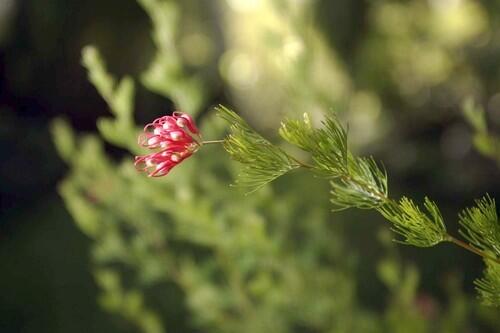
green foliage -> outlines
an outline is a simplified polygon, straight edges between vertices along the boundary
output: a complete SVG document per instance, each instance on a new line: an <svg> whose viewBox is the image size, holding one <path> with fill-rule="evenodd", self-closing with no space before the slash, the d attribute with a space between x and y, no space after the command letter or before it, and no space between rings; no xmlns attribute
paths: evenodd
<svg viewBox="0 0 500 333"><path fill-rule="evenodd" d="M377 275L386 288L391 291L391 295L387 301L388 303L384 313L386 331L405 333L410 326L413 332L437 332L450 333L469 330L471 328L466 318L471 305L467 297L461 289L460 282L457 276L447 276L446 281L447 286L445 290L450 306L445 309L440 307L437 300L431 295L420 289L419 283L422 278L416 266L411 264L407 264L397 251L390 233L387 229L383 229L378 234L381 243L389 254L377 263ZM427 319L437 317L438 311L440 320L436 321Z"/></svg>
<svg viewBox="0 0 500 333"><path fill-rule="evenodd" d="M391 332L404 332L410 326L416 332L425 332L431 330L431 323L425 320L423 313L416 308L415 300L417 296L420 277L416 267L412 265L405 267L400 258L394 256L383 259L377 266L377 272L381 280L387 288L393 291L394 297L389 300L389 305L386 310L385 316L387 323L387 330L391 330Z"/></svg>
<svg viewBox="0 0 500 333"><path fill-rule="evenodd" d="M336 118L327 118L320 129L313 128L308 115L304 115L303 121L289 120L282 123L280 134L288 142L311 154L312 164L300 162L266 140L248 126L242 118L226 108L220 107L219 112L230 125L230 133L224 142L224 147L233 159L243 164L243 175L239 178L244 182L249 183L257 189L290 170L292 161L297 161L295 168L303 167L330 179L332 197L331 201L337 210L353 207L378 210L392 225L392 230L403 237L400 243L422 247L430 247L445 241L450 241L484 257L488 257L488 252L493 252L493 258L499 257L500 241L500 230L494 202L489 196L478 202L478 208L467 209L460 216L460 222L463 228L461 234L472 243L474 247L465 245L448 234L442 215L436 203L426 197L424 201L424 211L410 199L404 196L398 203L388 197L387 175L372 158L361 158L354 155L347 146L347 133ZM493 304L490 295L496 291L496 283L500 282L488 268L486 278L477 282L480 294L485 304Z"/></svg>
<svg viewBox="0 0 500 333"><path fill-rule="evenodd" d="M221 106L217 109L220 116L230 124L230 128L231 134L227 136L224 142L224 147L233 159L243 164L244 168L240 174L236 183L242 186L249 187L252 192L259 189L268 183L292 170L301 166L289 155L281 149L274 145L250 128L246 122L234 112L225 107Z"/></svg>
<svg viewBox="0 0 500 333"><path fill-rule="evenodd" d="M477 248L482 250L496 258L500 258L500 225L497 214L495 201L488 195L477 201L475 207L465 209L459 216L459 221L461 226L460 233L472 244ZM500 264L490 259L485 259L486 269L484 273L484 278L476 280L475 283L480 296L484 304L500 307Z"/></svg>
<svg viewBox="0 0 500 333"><path fill-rule="evenodd" d="M135 144L136 140L132 140L138 131L134 128L133 118L134 94L134 83L130 77L126 77L118 82L107 72L105 64L98 50L92 46L87 46L82 51L82 63L87 68L89 78L100 94L108 104L111 112L116 118L103 118L99 119L97 125L101 134L105 135L107 140L121 147L131 147Z"/></svg>
<svg viewBox="0 0 500 333"><path fill-rule="evenodd" d="M446 230L442 217L436 204L426 198L424 206L429 214L423 213L409 198L402 198L399 204L394 202L388 198L387 177L385 170L380 169L373 158L361 158L353 155L347 145L347 133L336 118L326 118L321 129L313 129L308 115L304 115L304 121L290 120L283 122L280 131L281 136L289 142L310 153L313 161L312 165L301 163L297 166L303 166L321 175L331 178L332 193L332 202L337 210L353 207L368 209L378 209L393 225L393 230L404 237L404 243L422 247L432 246L446 239ZM261 170L265 170L266 174L279 175L281 170L276 168L273 159L277 159L279 155L274 151L284 154L281 149L275 147L274 150L268 148L269 154L260 154L261 158L258 163L254 163L255 159L249 152L255 151L262 145L256 141L247 140L243 137L260 137L239 117L231 112L232 117L225 117L231 125L231 133L225 143L225 148L234 159L244 164L245 172L255 177L259 176ZM232 139L235 135L242 139L236 140ZM239 127L246 130L236 132ZM266 140L266 147L272 146Z"/></svg>
<svg viewBox="0 0 500 333"><path fill-rule="evenodd" d="M137 323L139 329L144 332L149 333L161 333L163 330L158 314L151 311L144 306L144 297L140 290L131 290L127 291L123 289L119 274L113 270L106 269L102 269L95 272L96 283L105 291L99 300L101 305L108 311L124 315L125 318L133 322Z"/></svg>
<svg viewBox="0 0 500 333"><path fill-rule="evenodd" d="M476 207L468 208L463 211L459 216L459 221L462 228L460 232L466 239L476 247L492 254L500 258L500 223L499 223L496 209L495 200L488 195L484 197L476 201Z"/></svg>
<svg viewBox="0 0 500 333"><path fill-rule="evenodd" d="M144 85L151 90L171 99L180 109L193 115L199 112L207 99L210 95L210 91L207 78L199 73L194 73L188 74L179 50L177 43L179 37L182 17L182 10L178 3L170 0L166 1L158 0L138 0L139 3L148 14L151 19L153 26L152 35L157 51L154 59L147 69L141 76L141 80Z"/></svg>
<svg viewBox="0 0 500 333"><path fill-rule="evenodd" d="M331 179L332 193L332 202L337 210L352 207L368 209L377 207L387 200L387 179L385 171L379 168L373 158L361 158L353 156L347 145L347 132L342 126L336 117L328 117L322 122L323 128L313 129L308 115L304 114L303 121L291 120L284 121L279 131L282 137L289 142L310 153L313 163L310 167L314 172Z"/></svg>
<svg viewBox="0 0 500 333"><path fill-rule="evenodd" d="M428 213L423 212L411 199L404 197L397 203L392 201L379 208L379 212L393 224L392 230L404 237L401 243L422 247L428 247L433 246L445 240L447 235L446 228L443 221L443 218L436 204L426 197L424 201L424 207Z"/></svg>
<svg viewBox="0 0 500 333"><path fill-rule="evenodd" d="M332 179L330 183L332 187L332 196L331 200L337 210L353 207L368 209L376 208L387 200L387 179L385 171L379 168L375 161L371 158L361 158L353 156L348 147L347 140L347 132L342 126L336 117L327 117L322 123L322 128L313 128L308 115L304 114L303 121L295 120L287 120L283 122L279 131L280 135L290 143L310 153L313 164L309 168L320 175Z"/></svg>
<svg viewBox="0 0 500 333"><path fill-rule="evenodd" d="M473 141L475 147L479 152L485 156L495 160L500 164L500 138L494 134L489 132L487 127L486 116L484 109L475 103L473 99L469 98L463 103L462 108L464 116L474 130Z"/></svg>
<svg viewBox="0 0 500 333"><path fill-rule="evenodd" d="M475 281L476 287L483 303L485 305L500 307L500 264L489 260L485 260L486 268L484 273L484 277Z"/></svg>
<svg viewBox="0 0 500 333"><path fill-rule="evenodd" d="M317 129L312 128L308 114L304 114L304 121L292 120L284 121L279 131L280 135L289 142L311 153L311 156L314 162L314 169L330 177L339 177L347 173L349 166L347 142L347 134L335 117L328 118L323 121L323 128Z"/></svg>
<svg viewBox="0 0 500 333"><path fill-rule="evenodd" d="M61 158L68 162L71 160L71 156L75 149L76 140L74 136L70 126L65 119L59 118L52 122L51 127L51 131L54 136L59 139L55 142L56 148Z"/></svg>
<svg viewBox="0 0 500 333"><path fill-rule="evenodd" d="M384 170L380 169L376 162L371 158L351 157L348 162L348 173L341 176L331 181L332 191L330 192L332 196L331 201L336 209L343 209L353 207L363 209L371 209L379 207L387 201L387 176Z"/></svg>

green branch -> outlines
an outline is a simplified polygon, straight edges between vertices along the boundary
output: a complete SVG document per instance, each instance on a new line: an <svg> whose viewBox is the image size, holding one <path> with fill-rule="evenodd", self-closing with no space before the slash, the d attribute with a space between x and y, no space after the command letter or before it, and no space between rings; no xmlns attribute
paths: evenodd
<svg viewBox="0 0 500 333"><path fill-rule="evenodd" d="M389 197L387 173L373 158L357 157L348 148L347 133L336 117L326 117L321 128L314 128L307 114L304 114L303 120L287 120L282 123L279 133L284 140L310 154L312 163L303 162L268 141L254 131L244 120L231 110L221 106L218 110L219 115L230 124L230 133L222 143L233 159L243 164L243 170L236 182L252 187L254 191L291 170L299 168L304 168L330 181L331 187L331 201L336 211L353 207L363 209L375 209L392 224L391 229L402 237L398 242L419 247L430 247L446 241L482 257L488 263L500 264L500 229L494 200L488 196L476 202L477 206L463 211L459 216L461 228L460 233L468 242L463 241L451 235L447 232L443 217L436 203L426 197L422 209L410 198L404 197L397 201ZM476 286L485 303L492 299L489 295L500 287L500 278L496 281L496 270L488 268L486 278L476 281Z"/></svg>

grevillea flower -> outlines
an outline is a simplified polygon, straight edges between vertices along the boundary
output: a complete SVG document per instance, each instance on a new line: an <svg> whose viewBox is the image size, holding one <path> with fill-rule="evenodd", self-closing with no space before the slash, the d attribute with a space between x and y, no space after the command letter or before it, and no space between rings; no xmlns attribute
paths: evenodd
<svg viewBox="0 0 500 333"><path fill-rule="evenodd" d="M135 156L135 166L137 170L147 172L149 177L158 177L166 175L171 169L197 151L202 144L200 133L193 120L188 114L180 112L174 112L172 116L165 116L155 119L152 123L148 124L144 127L144 132L139 136L138 141L139 145L155 151L147 155L139 156Z"/></svg>

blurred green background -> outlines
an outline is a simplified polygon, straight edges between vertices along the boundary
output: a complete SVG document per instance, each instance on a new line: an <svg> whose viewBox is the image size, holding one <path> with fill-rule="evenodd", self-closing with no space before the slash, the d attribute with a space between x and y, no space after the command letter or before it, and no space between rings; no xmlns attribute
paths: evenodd
<svg viewBox="0 0 500 333"><path fill-rule="evenodd" d="M318 116L331 109L338 111L342 120L349 124L351 143L356 150L382 160L389 173L391 192L397 197L405 193L419 200L427 195L438 201L451 231L456 229L456 213L486 192L498 199L500 181L498 164L474 151L472 133L461 112L462 100L471 96L485 107L490 128L495 132L500 126L500 4L496 1L437 0L421 1L318 0L314 1L259 0L195 1L173 1L182 15L174 22L178 27L175 54L183 63L183 75L201 77L201 93L183 104L199 110L198 120L209 119L211 106L219 103L230 104L263 133L271 137L283 116L296 116L306 111ZM0 332L134 332L138 330L120 317L103 312L98 303L99 289L92 274L91 240L76 227L55 187L70 171L56 153L49 131L50 121L65 116L77 132L96 132L96 118L110 115L106 104L88 80L81 62L81 49L91 43L99 48L110 72L117 76L130 75L137 80L155 58L156 47L151 22L144 8L134 0L80 1L48 0L0 0L0 145L3 157L0 166L1 219L0 224ZM446 244L430 250L380 244L381 232L388 226L374 213L353 210L325 217L342 230L342 243L355 254L356 303L378 316L389 308L388 286L377 278L377 262L386 255L418 268L420 279L413 311L421 311L427 320L443 315L459 298L471 313L463 332L495 332L499 326L494 314L476 305L472 281L481 274L482 264L478 258ZM154 78L155 69L136 86L135 120L139 125L173 110L175 96L169 99ZM211 331L205 327L194 325L179 290L168 285L162 290L169 301L163 305L162 317L175 332ZM314 180L291 176L275 185L273 194L256 200L285 200L285 193L321 188ZM105 154L115 160L130 157L123 149L107 144ZM324 188L324 197L318 192L311 200L328 213L328 190ZM226 185L226 196L243 195ZM298 326L296 332L322 331ZM175 55L165 48L164 59ZM303 241L299 231L297 248Z"/></svg>

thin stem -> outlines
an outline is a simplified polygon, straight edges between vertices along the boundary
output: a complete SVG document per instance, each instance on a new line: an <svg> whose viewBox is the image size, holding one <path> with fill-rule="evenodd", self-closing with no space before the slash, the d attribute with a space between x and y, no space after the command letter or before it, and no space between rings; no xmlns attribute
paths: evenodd
<svg viewBox="0 0 500 333"><path fill-rule="evenodd" d="M294 157L290 155L288 155L291 159L297 163L300 167L303 167L307 169L312 169L315 167L311 165L301 161Z"/></svg>
<svg viewBox="0 0 500 333"><path fill-rule="evenodd" d="M202 144L215 144L222 143L225 141L223 140L209 140L207 141L202 141Z"/></svg>
<svg viewBox="0 0 500 333"><path fill-rule="evenodd" d="M500 264L500 258L497 258L490 255L477 248L458 239L448 234L446 240L452 242L452 243L469 251L486 259L491 260L499 264Z"/></svg>

